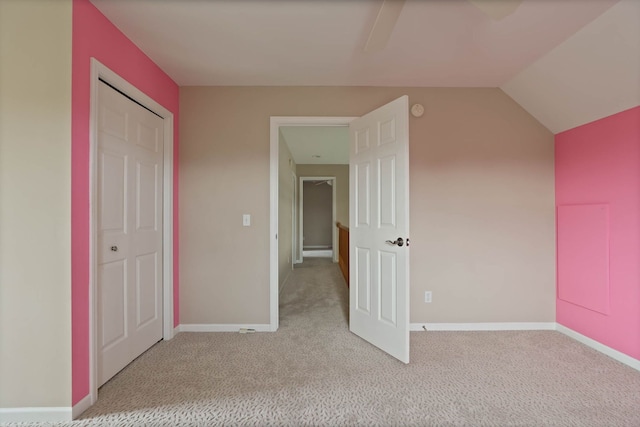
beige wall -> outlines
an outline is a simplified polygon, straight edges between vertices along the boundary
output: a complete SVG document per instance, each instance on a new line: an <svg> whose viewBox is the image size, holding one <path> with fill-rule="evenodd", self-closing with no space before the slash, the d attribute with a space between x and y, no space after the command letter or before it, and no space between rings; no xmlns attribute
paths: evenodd
<svg viewBox="0 0 640 427"><path fill-rule="evenodd" d="M278 197L279 201L278 212L278 238L279 260L279 285L281 288L292 270L293 244L293 229L292 225L293 217L293 205L296 187L296 179L293 175L296 171L296 165L287 146L280 136L279 147L279 192Z"/></svg>
<svg viewBox="0 0 640 427"><path fill-rule="evenodd" d="M411 102L425 105L425 116L410 119L411 322L546 322L555 320L555 248L553 135L499 89L324 87L182 87L181 92L181 140L180 157L181 179L181 312L183 323L269 323L269 116L359 116L406 93ZM239 219L243 210L254 213L254 226L243 229ZM425 290L433 291L433 304L423 303Z"/></svg>
<svg viewBox="0 0 640 427"><path fill-rule="evenodd" d="M71 78L71 33L72 5L70 0L35 0L31 1L0 1L0 308L0 407L71 407L71 293L70 264Z"/></svg>

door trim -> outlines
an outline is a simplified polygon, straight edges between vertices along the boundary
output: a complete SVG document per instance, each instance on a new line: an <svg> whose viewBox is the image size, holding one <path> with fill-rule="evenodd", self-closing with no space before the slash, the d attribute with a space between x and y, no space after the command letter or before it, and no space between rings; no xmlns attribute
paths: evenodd
<svg viewBox="0 0 640 427"><path fill-rule="evenodd" d="M303 213L304 201L304 181L318 181L316 180L325 181L332 181L332 262L338 262L336 248L338 237L338 231L336 225L336 186L337 178L334 176L301 176L299 179L299 205L298 209L299 216L298 244L299 246L299 254L302 263L304 259L303 250L304 246L303 238L303 234L304 217Z"/></svg>
<svg viewBox="0 0 640 427"><path fill-rule="evenodd" d="M291 268L293 269L295 265L302 262L299 257L298 244L298 223L299 219L298 206L298 181L296 173L291 172L293 184L292 211L292 241Z"/></svg>
<svg viewBox="0 0 640 427"><path fill-rule="evenodd" d="M269 278L270 288L269 292L270 298L269 308L270 316L270 331L277 331L279 324L279 310L278 305L279 299L278 278L279 274L278 263L278 242L277 238L278 228L278 188L279 166L279 130L280 126L348 126L350 122L358 117L310 117L288 116L271 116L270 121L270 222L269 228L270 232L269 237L270 245Z"/></svg>
<svg viewBox="0 0 640 427"><path fill-rule="evenodd" d="M98 238L97 224L98 212L97 207L98 187L97 165L98 141L98 89L99 79L103 80L162 117L164 122L163 181L163 204L162 208L163 222L163 251L162 311L163 319L162 336L164 340L170 340L174 335L173 302L173 179L174 140L173 136L174 118L172 113L100 62L96 58L91 58L90 101L90 203L90 259L89 294L90 346L90 386L91 406L95 403L98 397L97 364L98 351L97 334L98 321L97 316L97 246Z"/></svg>

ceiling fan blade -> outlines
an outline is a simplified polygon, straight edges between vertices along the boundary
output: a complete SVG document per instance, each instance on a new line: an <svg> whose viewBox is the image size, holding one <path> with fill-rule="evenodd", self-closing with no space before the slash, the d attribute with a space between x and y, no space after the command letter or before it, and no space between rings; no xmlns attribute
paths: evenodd
<svg viewBox="0 0 640 427"><path fill-rule="evenodd" d="M471 3L488 16L494 20L498 21L513 13L519 7L523 0L469 0Z"/></svg>
<svg viewBox="0 0 640 427"><path fill-rule="evenodd" d="M367 42L364 49L365 52L372 52L379 51L385 48L388 41L392 33L405 2L405 0L384 0L378 13L377 17L369 35Z"/></svg>

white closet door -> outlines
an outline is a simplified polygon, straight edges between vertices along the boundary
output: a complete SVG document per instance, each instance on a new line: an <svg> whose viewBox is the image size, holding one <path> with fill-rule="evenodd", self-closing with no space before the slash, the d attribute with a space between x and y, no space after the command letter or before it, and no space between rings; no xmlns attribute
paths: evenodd
<svg viewBox="0 0 640 427"><path fill-rule="evenodd" d="M99 106L98 133L98 262L97 282L98 322L98 385L102 385L137 357L162 338L162 228L163 120L100 81L98 98Z"/></svg>

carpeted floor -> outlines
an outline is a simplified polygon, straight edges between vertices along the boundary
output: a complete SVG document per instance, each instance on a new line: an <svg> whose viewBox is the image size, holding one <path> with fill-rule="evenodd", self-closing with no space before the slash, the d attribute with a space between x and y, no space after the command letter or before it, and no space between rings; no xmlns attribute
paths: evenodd
<svg viewBox="0 0 640 427"><path fill-rule="evenodd" d="M281 297L281 321L278 333L180 333L173 340L157 344L101 388L98 402L78 420L63 426L207 426L211 425L334 426L344 425L419 426L640 426L640 373L555 332L416 332L411 334L411 364L404 365L350 333L347 324L347 290L337 265L327 260L310 259L290 275Z"/></svg>

